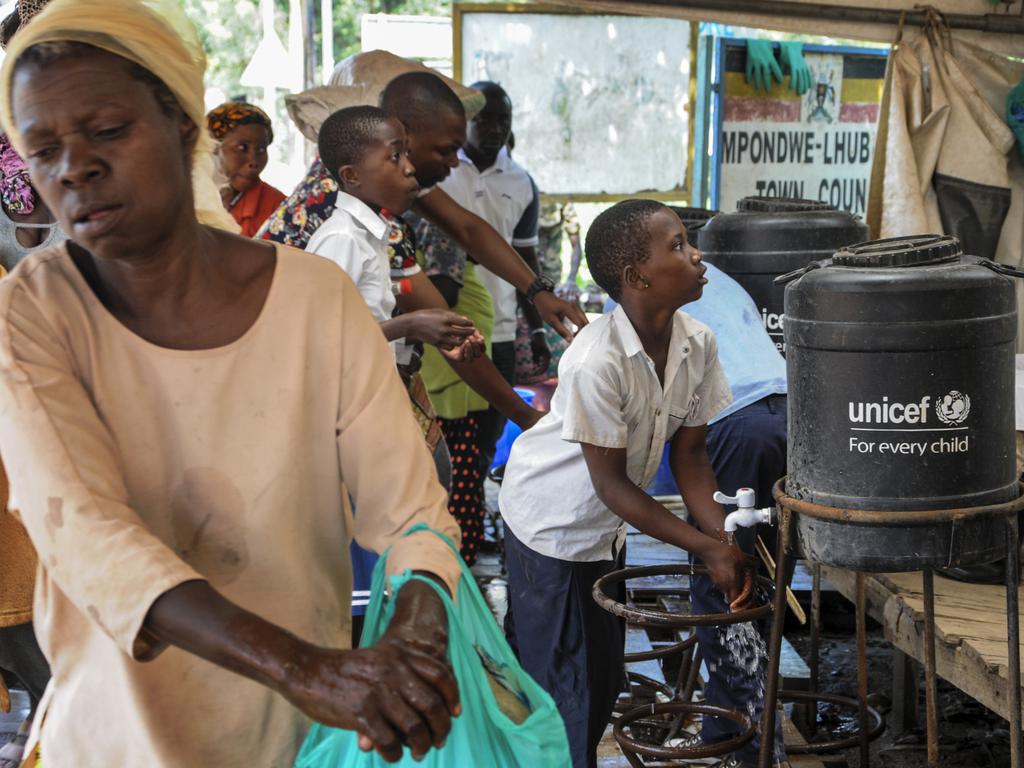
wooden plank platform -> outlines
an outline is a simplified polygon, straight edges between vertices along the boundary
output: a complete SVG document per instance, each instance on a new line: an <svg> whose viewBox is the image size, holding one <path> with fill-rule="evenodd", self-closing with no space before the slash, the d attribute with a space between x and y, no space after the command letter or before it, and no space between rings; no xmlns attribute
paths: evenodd
<svg viewBox="0 0 1024 768"><path fill-rule="evenodd" d="M788 747L799 745L803 747L807 743L802 735L789 718L782 715L782 727L784 744ZM818 755L807 754L805 755L789 755L788 760L789 768L826 768Z"/></svg>
<svg viewBox="0 0 1024 768"><path fill-rule="evenodd" d="M1008 716L1008 659L1005 590L1002 586L974 584L955 581L936 574L934 578L936 627L936 666L937 674L1004 718ZM924 608L921 572L895 574L866 574L866 601L868 614L884 625L885 636L896 648L923 663ZM838 591L850 600L854 599L856 574L849 570L827 567L822 570Z"/></svg>

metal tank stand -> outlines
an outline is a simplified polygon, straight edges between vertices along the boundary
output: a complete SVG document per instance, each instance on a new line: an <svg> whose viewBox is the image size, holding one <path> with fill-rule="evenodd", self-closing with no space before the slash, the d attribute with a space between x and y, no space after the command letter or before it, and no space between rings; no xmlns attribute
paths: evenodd
<svg viewBox="0 0 1024 768"><path fill-rule="evenodd" d="M885 730L884 717L874 708L869 706L861 707L861 702L867 702L867 674L860 675L858 681L859 696L853 698L834 694L822 693L818 690L820 662L821 594L821 564L812 563L812 605L810 629L810 649L808 663L810 670L809 691L789 691L778 688L778 701L808 704L806 728L809 736L813 736L817 730L817 703L823 702L858 711L858 729L848 736L826 740L816 739L806 744L786 747L788 754L827 754L858 746L862 751L862 758L869 742L878 737ZM866 625L864 600L860 600L857 613L858 641L858 671L866 671Z"/></svg>
<svg viewBox="0 0 1024 768"><path fill-rule="evenodd" d="M626 662L664 657L679 652L685 652L674 692L659 683L634 673L628 673L631 683L663 693L672 693L670 701L631 707L614 719L613 734L632 768L653 768L678 765L676 761L725 756L751 741L756 735L757 725L747 714L706 704L697 704L692 701L700 666L700 652L693 629L698 626L720 626L758 621L769 615L774 584L763 576L757 579L756 592L760 598L753 607L737 612L698 615L643 608L620 603L608 596L609 586L641 577L707 574L707 567L688 565L658 565L626 568L608 574L595 582L592 593L595 600L602 608L623 619L630 625L646 628L689 629L692 633L687 639L664 649L625 655ZM730 720L740 725L740 734L722 742L684 746L666 746L666 742L678 736L688 718L698 714Z"/></svg>
<svg viewBox="0 0 1024 768"><path fill-rule="evenodd" d="M773 620L769 645L769 665L764 708L760 729L761 738L758 768L772 768L773 745L778 702L789 700L833 700L817 691L820 614L820 566L814 565L816 597L812 597L811 660L811 693L782 692L779 687L779 665L785 604L786 559L790 554L794 517L800 514L831 520L871 522L877 513L860 510L844 510L817 505L785 495L783 477L772 490L778 506L778 544L776 558L776 585ZM1024 751L1022 743L1020 642L1018 593L1019 573L1019 514L1024 508L1024 494L1004 504L964 509L939 510L915 513L921 519L945 522L970 516L1003 517L1006 534L1006 583L1008 658L1008 701L1011 748L1010 768L1024 768ZM870 766L869 743L882 732L881 717L867 703L866 624L865 572L856 572L855 608L857 633L858 694L857 702L859 727L857 736L842 741L842 749L859 743L861 768ZM927 732L927 768L940 768L935 643L934 578L932 567L923 570L924 622L924 668ZM830 751L839 741L808 745L818 751Z"/></svg>
<svg viewBox="0 0 1024 768"><path fill-rule="evenodd" d="M1024 754L1022 746L1021 688L1020 639L1018 589L1020 569L1019 558L1019 515L1016 511L1006 518L1007 551L1006 566L1006 582L1008 637L1008 682L1009 692L1008 701L1011 742L1011 768L1020 768L1024 763Z"/></svg>
<svg viewBox="0 0 1024 768"><path fill-rule="evenodd" d="M807 708L805 726L810 737L817 732L817 704L824 701L845 709L858 711L858 729L847 736L828 739L815 739L807 743L786 746L786 753L792 755L824 755L849 749L859 745L863 751L867 743L879 737L885 729L885 720L880 712L872 707L867 707L860 711L860 701L867 701L867 677L858 680L858 689L863 689L863 694L855 697L843 696L833 693L823 693L818 690L821 636L821 564L811 563L812 578L810 630L810 649L807 663L810 670L809 690L786 690L776 686L778 701L800 703ZM863 636L864 642L857 645L858 659L866 659L867 647L864 614L862 609L858 614L858 638ZM859 664L857 670L866 670L866 664ZM861 738L865 732L868 738Z"/></svg>

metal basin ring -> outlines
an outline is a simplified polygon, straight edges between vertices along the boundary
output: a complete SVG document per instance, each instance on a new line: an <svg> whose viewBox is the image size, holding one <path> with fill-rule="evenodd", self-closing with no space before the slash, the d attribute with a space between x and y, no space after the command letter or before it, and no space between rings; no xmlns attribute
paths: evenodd
<svg viewBox="0 0 1024 768"><path fill-rule="evenodd" d="M623 713L638 707L649 709L651 703L665 703L679 700L675 691L666 683L654 679L627 669L626 675L630 684L630 691L635 687L650 693L653 701L646 704L639 704L631 697L624 701L617 701L614 709L613 722ZM659 693L666 698L664 702L658 702L656 698Z"/></svg>
<svg viewBox="0 0 1024 768"><path fill-rule="evenodd" d="M613 736L628 757L632 754L652 758L668 760L693 759L726 755L745 745L755 737L756 726L747 714L710 705L679 702L669 702L636 707L621 715L613 726ZM739 724L743 731L730 739L713 743L687 747L670 747L642 742L627 735L624 730L636 721L658 715L698 714L727 719Z"/></svg>
<svg viewBox="0 0 1024 768"><path fill-rule="evenodd" d="M858 699L822 692L779 690L777 699L782 702L809 702L813 703L824 702L855 710L859 708ZM859 729L846 737L825 741L816 741L801 745L790 745L786 747L788 754L809 754L830 753L857 746L862 739ZM868 741L873 741L883 733L885 726L883 716L874 708L868 705L867 712L872 721L867 734Z"/></svg>
<svg viewBox="0 0 1024 768"><path fill-rule="evenodd" d="M761 576L756 577L754 590L756 603L753 607L739 611L714 614L685 614L628 606L609 597L605 590L607 586L642 577L676 575L708 575L707 567L684 564L664 565L633 567L617 570L605 575L595 582L592 592L594 599L602 608L636 626L656 628L682 628L698 626L723 626L760 620L772 613L772 598L775 588L774 583L768 578Z"/></svg>

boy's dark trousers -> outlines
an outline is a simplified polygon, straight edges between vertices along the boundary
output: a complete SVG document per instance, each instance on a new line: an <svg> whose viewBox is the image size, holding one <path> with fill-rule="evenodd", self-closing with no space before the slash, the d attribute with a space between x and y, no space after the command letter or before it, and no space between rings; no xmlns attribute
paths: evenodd
<svg viewBox="0 0 1024 768"><path fill-rule="evenodd" d="M592 596L593 584L599 577L624 566L624 552L614 559L594 562L564 561L537 553L519 541L506 526L505 533L509 605L505 621L506 634L523 667L555 700L568 734L573 768L596 768L596 749L611 717L615 702L624 687L624 622L598 606ZM625 586L621 582L614 599L625 602Z"/></svg>
<svg viewBox="0 0 1024 768"><path fill-rule="evenodd" d="M708 427L707 449L719 488L731 496L741 486L755 489L757 508L773 504L771 493L772 485L786 473L786 395L772 395L741 409ZM700 627L697 633L709 678L705 691L706 703L750 714L746 705L753 699L763 697L763 675L747 673L735 664L723 645L721 632L715 627ZM725 613L729 608L721 593L705 575L691 579L691 603L694 614ZM731 721L717 718L703 718L702 737L705 742L716 742L735 735L740 727ZM739 528L736 541L746 553L753 554L757 532L754 528ZM757 760L760 739L756 739L737 752L737 758L754 765ZM781 720L777 720L776 745L782 745Z"/></svg>

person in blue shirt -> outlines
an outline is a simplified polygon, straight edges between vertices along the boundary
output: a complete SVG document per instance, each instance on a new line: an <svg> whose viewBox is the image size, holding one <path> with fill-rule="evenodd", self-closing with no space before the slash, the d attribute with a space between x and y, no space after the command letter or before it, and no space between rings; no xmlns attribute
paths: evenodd
<svg viewBox="0 0 1024 768"><path fill-rule="evenodd" d="M706 447L720 489L731 495L740 487L754 488L758 507L770 506L772 485L786 473L787 423L787 383L785 362L764 327L756 304L741 285L711 264L706 264L708 281L701 299L686 306L686 312L711 328L719 342L719 358L733 394L733 401L708 422ZM704 697L709 704L748 713L758 719L763 705L763 671L751 672L733 658L724 641L724 630L716 627L698 627L697 634L709 675ZM729 604L706 575L691 578L691 606L695 614L724 613ZM730 720L704 717L701 735L703 742L715 742L737 735L740 726ZM759 740L755 739L732 757L737 765L756 765ZM740 528L736 535L738 545L748 554L754 554L757 528ZM776 758L781 760L782 737L776 729Z"/></svg>
<svg viewBox="0 0 1024 768"><path fill-rule="evenodd" d="M687 306L686 313L712 328L719 342L719 356L733 395L733 401L708 422L708 449L720 488L728 494L743 486L755 488L758 506L770 505L772 485L786 472L786 401L787 383L785 362L764 327L755 303L741 285L713 265L706 264L708 281L701 299Z"/></svg>
<svg viewBox="0 0 1024 768"><path fill-rule="evenodd" d="M707 450L719 488L730 495L742 486L754 488L758 507L772 504L771 487L786 471L787 421L787 384L785 363L765 329L756 305L742 286L713 265L705 262L707 283L699 300L686 305L685 313L710 327L717 339L719 359L733 395L733 401L707 422ZM764 694L765 654L754 665L751 658L739 659L726 641L726 629L710 626L696 629L709 678L704 690L706 703L750 714L756 723L760 718ZM691 578L691 603L694 614L728 613L729 603L706 575ZM709 744L729 738L739 733L739 725L727 719L704 717L700 740ZM728 758L723 766L755 766L760 742L757 738ZM757 529L740 527L736 534L737 544L748 554L754 554ZM776 760L783 758L781 732L776 730ZM607 313L615 305L610 299L603 310ZM736 508L727 506L727 513Z"/></svg>

